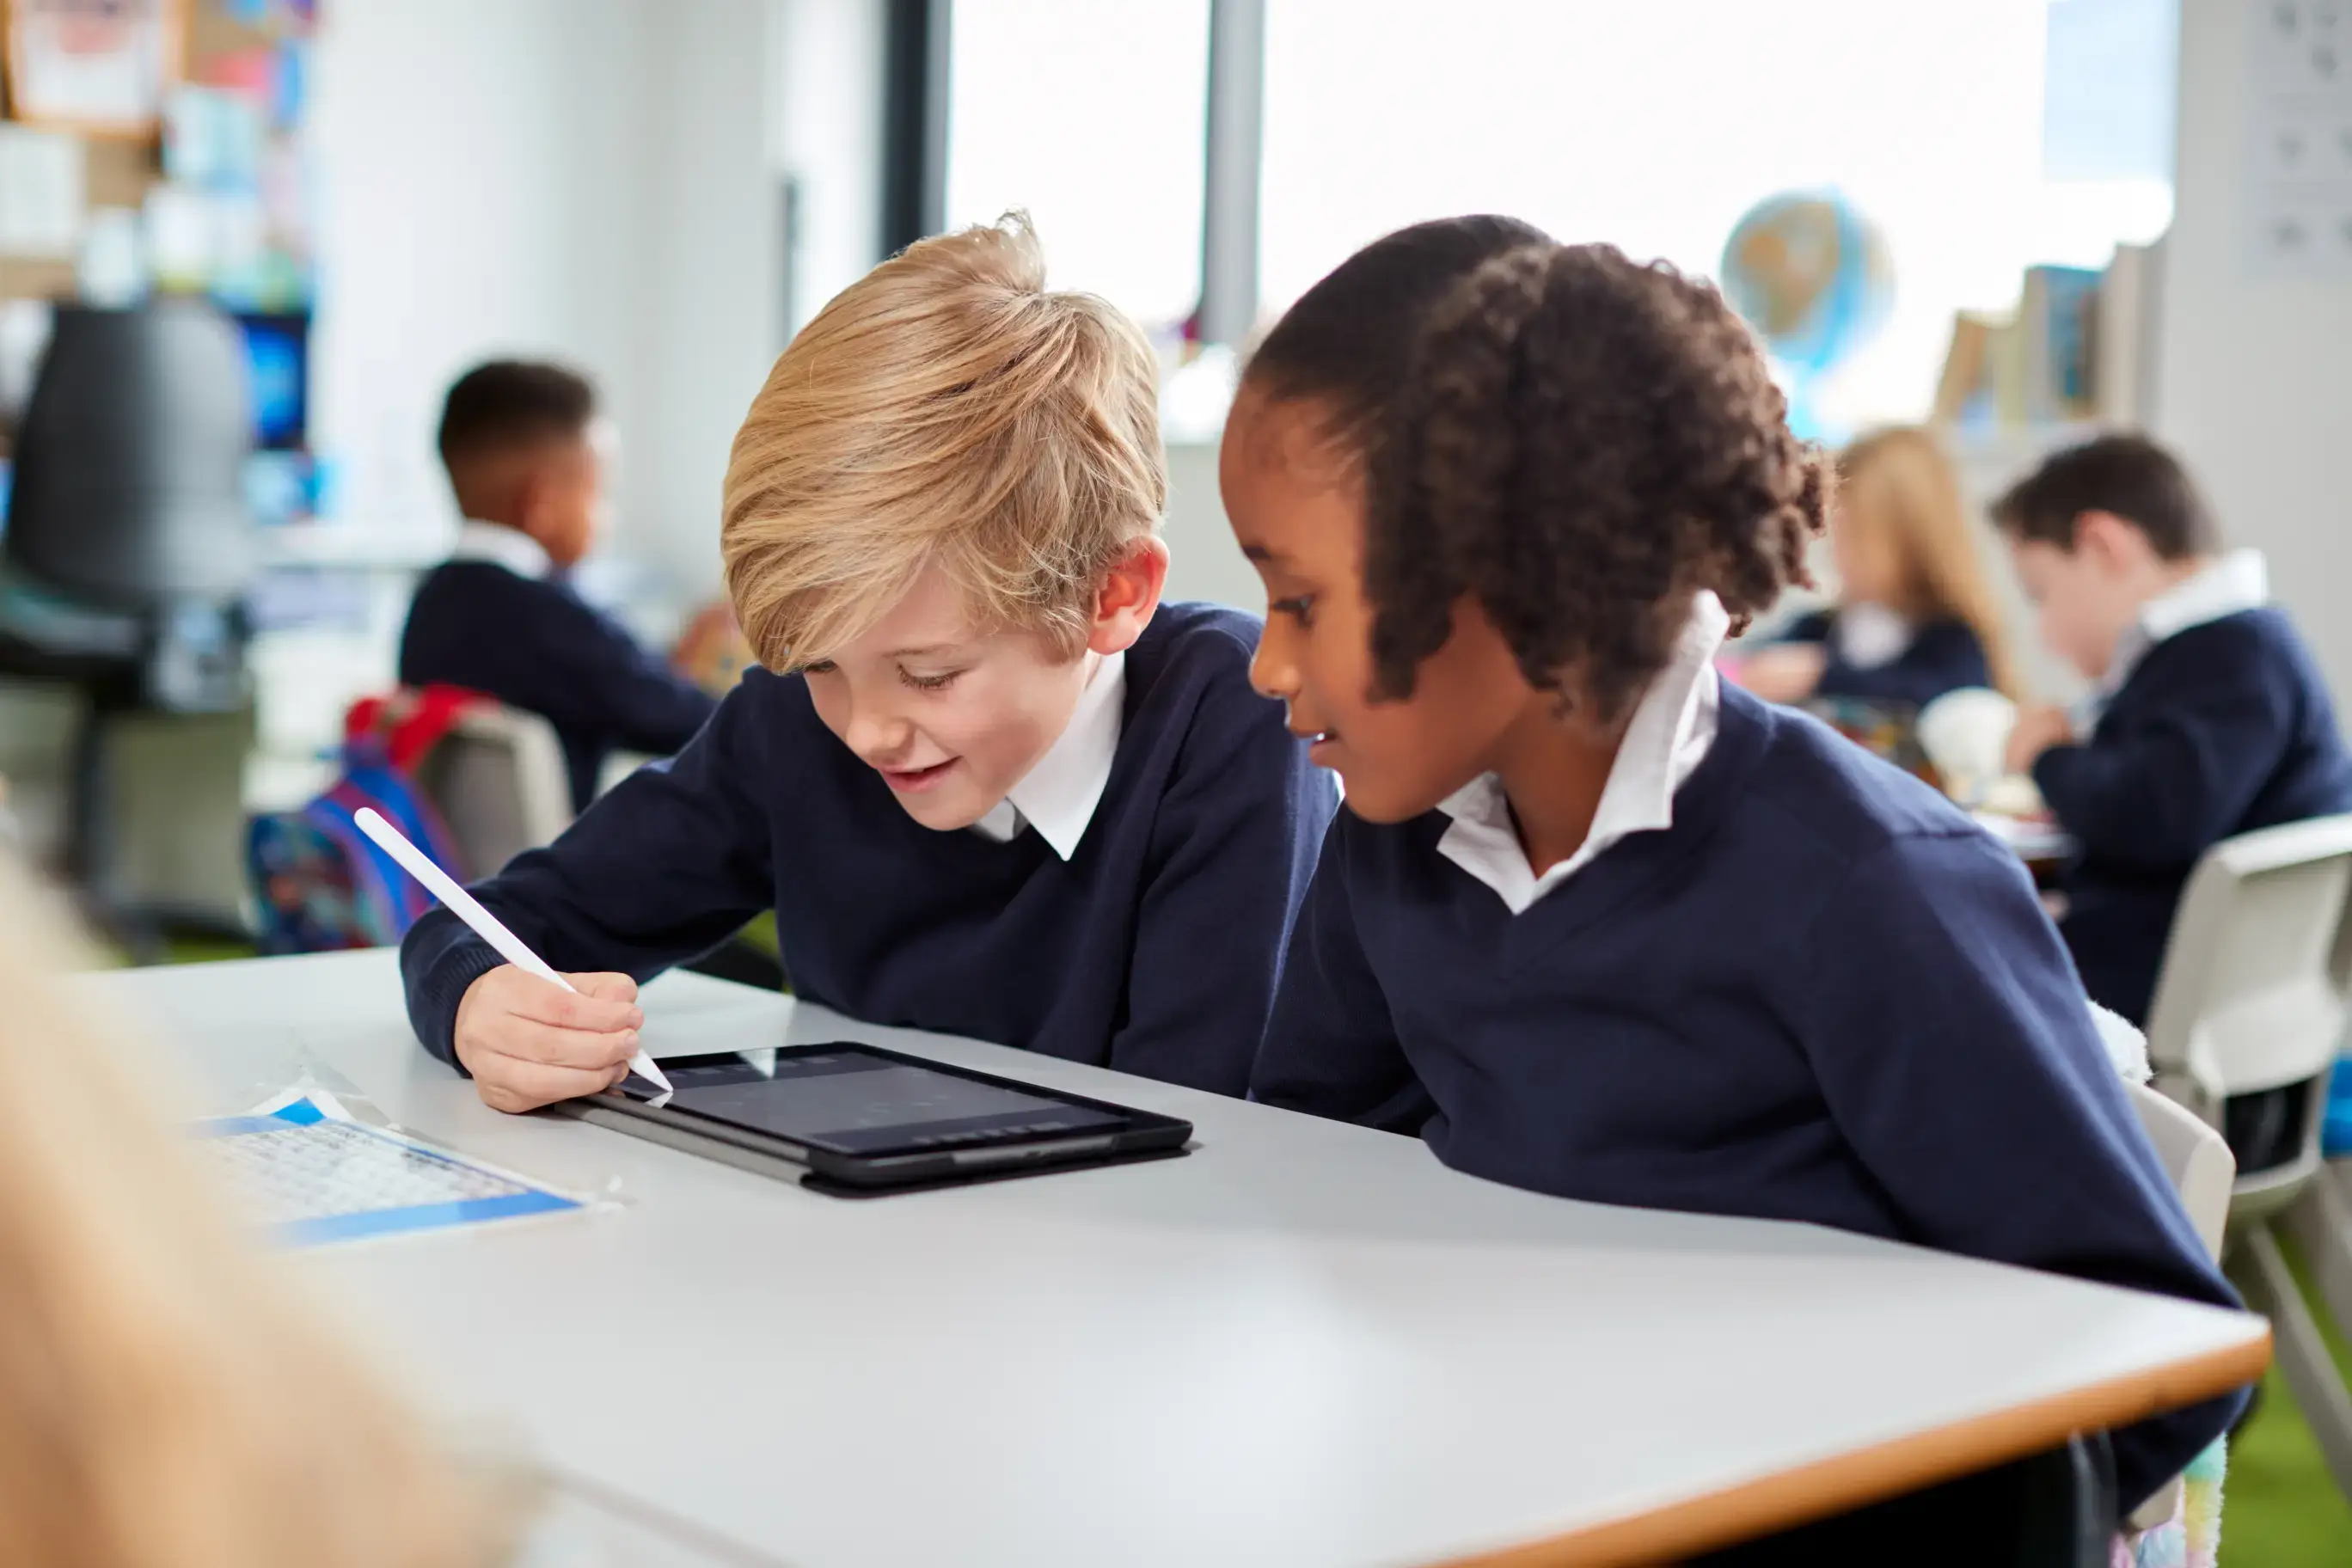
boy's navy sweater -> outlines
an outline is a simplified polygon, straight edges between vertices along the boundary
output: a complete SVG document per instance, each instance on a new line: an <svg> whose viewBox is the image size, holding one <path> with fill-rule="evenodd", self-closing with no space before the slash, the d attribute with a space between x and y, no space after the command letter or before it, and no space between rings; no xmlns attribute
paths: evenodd
<svg viewBox="0 0 2352 1568"><path fill-rule="evenodd" d="M1802 1221L2210 1303L2237 1304L2183 1213L2098 1038L2071 964L2021 865L1941 797L1803 715L1772 709L1727 686L1714 745L1675 797L1672 827L1626 837L1516 918L1494 892L1439 853L1444 814L1379 826L1340 812L1300 918L1252 1089L1259 1100L1420 1134L1450 1166L1541 1193L1617 1205ZM2244 1398L2233 1394L2116 1434L2121 1494L2137 1506L2222 1431Z"/></svg>
<svg viewBox="0 0 2352 1568"><path fill-rule="evenodd" d="M1204 605L1163 605L1127 657L1122 729L1107 787L1074 856L1066 864L1033 828L1003 844L971 831L931 831L908 817L878 774L823 726L802 679L753 670L681 755L642 770L595 804L551 848L525 855L476 890L479 900L560 971L625 971L640 980L720 942L760 910L774 906L784 963L798 994L867 1021L964 1035L1207 1089L1241 1094L1265 1022L1288 931L1336 804L1333 786L1286 730L1281 708L1251 691L1246 674L1259 628L1255 616ZM446 911L435 911L410 931L401 954L412 1022L429 1050L451 1060L454 1013L468 984L500 961Z"/></svg>
<svg viewBox="0 0 2352 1568"><path fill-rule="evenodd" d="M2134 667L2084 744L2053 747L2034 763L2034 781L2057 819L2081 847L2063 883L2068 904L2061 927L2090 995L2134 1022L2146 1021L2176 907L2189 875L2207 848L2239 833L2352 810L2352 770L2322 676L2285 616L2266 606L2190 626L2151 647Z"/></svg>
<svg viewBox="0 0 2352 1568"><path fill-rule="evenodd" d="M1958 619L1936 620L1918 627L1903 653L1882 664L1865 667L1851 663L1840 650L1832 613L1808 615L1794 624L1781 639L1790 643L1822 643L1827 659L1814 694L1819 697L1902 703L1920 708L1951 690L1992 685L1988 659L1979 638L1972 628Z"/></svg>
<svg viewBox="0 0 2352 1568"><path fill-rule="evenodd" d="M681 749L715 710L718 702L636 642L626 630L560 581L523 576L493 561L461 559L445 563L427 574L414 595L400 649L398 675L404 685L448 684L478 691L550 721L562 743L575 812L593 800L604 759L615 748L667 755Z"/></svg>

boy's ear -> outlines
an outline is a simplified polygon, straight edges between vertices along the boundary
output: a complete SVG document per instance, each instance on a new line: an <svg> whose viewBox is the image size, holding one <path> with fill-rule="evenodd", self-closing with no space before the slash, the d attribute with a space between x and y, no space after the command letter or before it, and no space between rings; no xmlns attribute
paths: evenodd
<svg viewBox="0 0 2352 1568"><path fill-rule="evenodd" d="M545 521L545 514L552 500L551 477L546 464L533 461L520 466L514 480L514 517L523 531L534 539L541 538Z"/></svg>
<svg viewBox="0 0 2352 1568"><path fill-rule="evenodd" d="M1165 583L1170 557L1166 543L1155 535L1137 541L1108 571L1097 589L1087 647L1093 652L1105 655L1123 651L1136 643L1156 611Z"/></svg>
<svg viewBox="0 0 2352 1568"><path fill-rule="evenodd" d="M2114 512L2095 509L2078 513L2074 522L2074 552L2087 555L2095 564L2110 569L2135 564L2137 556L2149 551L2145 535L2131 522Z"/></svg>

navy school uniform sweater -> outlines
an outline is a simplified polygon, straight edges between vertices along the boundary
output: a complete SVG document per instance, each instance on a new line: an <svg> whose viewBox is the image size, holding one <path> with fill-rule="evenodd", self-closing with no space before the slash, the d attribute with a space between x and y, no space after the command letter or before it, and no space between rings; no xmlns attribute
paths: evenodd
<svg viewBox="0 0 2352 1568"><path fill-rule="evenodd" d="M562 581L523 575L488 560L461 559L445 563L427 574L415 593L400 647L398 675L404 685L448 684L477 691L549 720L562 744L575 812L593 800L604 760L615 748L667 755L680 750L717 709L718 700L680 675Z"/></svg>
<svg viewBox="0 0 2352 1568"><path fill-rule="evenodd" d="M1920 708L1952 690L1993 685L1986 652L1973 628L1957 619L1935 620L1916 628L1908 645L1892 659L1879 665L1859 666L1848 660L1833 635L1834 614L1824 612L1805 616L1789 628L1781 641L1822 644L1828 658L1814 695L1822 698L1903 703Z"/></svg>
<svg viewBox="0 0 2352 1568"><path fill-rule="evenodd" d="M1384 826L1339 813L1299 921L1252 1089L1265 1102L1420 1134L1449 1166L1534 1191L1607 1204L1802 1221L2215 1304L2237 1304L2189 1225L2099 1042L2068 959L2021 867L1941 797L1817 723L1726 687L1715 743L1675 798L1673 826L1626 837L1515 918L1494 891L1439 854L1443 813ZM2150 1495L2228 1425L2241 1394L2155 1418L2115 1436L2126 1506Z"/></svg>
<svg viewBox="0 0 2352 1568"><path fill-rule="evenodd" d="M2085 743L2051 748L2034 763L2033 777L2053 814L2081 847L2062 882L2068 907L2060 926L2091 996L2137 1024L2146 1021L2177 904L2195 863L2212 845L2240 833L2352 810L2352 772L2328 692L2312 658L2283 612L2263 606L2191 626L2148 648L2113 697Z"/></svg>
<svg viewBox="0 0 2352 1568"><path fill-rule="evenodd" d="M971 831L934 832L908 817L880 776L824 727L802 679L753 670L680 756L643 769L602 798L551 848L526 854L476 890L478 899L560 971L625 971L640 980L710 947L773 904L783 961L798 994L867 1021L960 1034L1223 1093L1243 1093L1279 972L1285 942L1337 801L1333 786L1246 678L1260 625L1245 613L1202 605L1164 605L1128 655L1121 730L1108 784L1075 854L1065 863L1032 827L1002 844ZM466 987L499 960L444 910L412 928L401 953L412 1022L429 1050L451 1060L454 1013Z"/></svg>

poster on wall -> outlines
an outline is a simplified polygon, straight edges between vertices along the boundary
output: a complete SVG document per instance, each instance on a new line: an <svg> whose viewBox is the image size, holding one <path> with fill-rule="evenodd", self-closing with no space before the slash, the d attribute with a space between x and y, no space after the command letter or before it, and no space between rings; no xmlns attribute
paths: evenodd
<svg viewBox="0 0 2352 1568"><path fill-rule="evenodd" d="M85 211L86 172L84 142L69 134L12 124L0 124L0 256L72 259L79 253Z"/></svg>
<svg viewBox="0 0 2352 1568"><path fill-rule="evenodd" d="M2352 279L2352 0L2257 0L2247 8L2250 26L2244 234L2251 268L2259 277Z"/></svg>
<svg viewBox="0 0 2352 1568"><path fill-rule="evenodd" d="M144 136L154 132L168 89L181 74L185 30L185 0L5 0L8 105L11 116L26 121L108 135Z"/></svg>

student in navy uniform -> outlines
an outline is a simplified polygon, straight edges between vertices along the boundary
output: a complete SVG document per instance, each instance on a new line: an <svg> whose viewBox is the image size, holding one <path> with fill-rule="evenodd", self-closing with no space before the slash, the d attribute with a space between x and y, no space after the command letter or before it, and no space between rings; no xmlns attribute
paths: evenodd
<svg viewBox="0 0 2352 1568"><path fill-rule="evenodd" d="M1920 709L1953 689L1990 687L2016 696L2016 683L1978 538L1980 528L1964 505L1956 475L1932 432L1897 426L1866 436L1842 453L1830 533L1841 597L1835 607L1800 618L1776 642L1732 666L1735 679L1767 700L1794 703L1812 699L1848 699Z"/></svg>
<svg viewBox="0 0 2352 1568"><path fill-rule="evenodd" d="M619 624L584 601L562 578L593 543L603 510L602 429L591 384L570 371L550 364L501 361L478 365L448 392L437 438L441 455L465 521L453 558L426 575L414 596L399 654L399 679L407 685L447 684L478 691L551 721L562 743L575 811L593 799L604 760L615 748L667 755L681 749L716 709L716 700L636 642Z"/></svg>
<svg viewBox="0 0 2352 1568"><path fill-rule="evenodd" d="M2011 739L2011 769L2031 773L2055 818L2082 848L2061 885L2065 908L2060 925L2092 997L2134 1022L2145 1024L2176 906L2193 866L2217 842L2251 830L2352 810L2352 773L2331 700L2313 658L2284 612L2270 604L2263 559L2252 550L2222 553L2219 531L2193 482L2173 456L2146 439L2118 435L2058 454L2007 494L1995 508L2047 642L2095 683L2097 718L2081 737L2065 711L2047 707L2022 713Z"/></svg>
<svg viewBox="0 0 2352 1568"><path fill-rule="evenodd" d="M1775 601L1821 524L1828 476L1785 426L1785 405L1749 333L1712 289L1599 246L1564 247L1510 219L1464 217L1402 230L1357 254L1296 303L1251 360L1223 438L1220 483L1236 538L1265 579L1269 616L1253 675L1343 780L1345 798L1302 910L1251 1089L1265 1102L1417 1134L1454 1168L1537 1191L1602 1203L1806 1221L2189 1299L2232 1304L2126 1102L2065 953L2021 867L1943 798L1815 722L1718 683L1712 662L1727 632ZM2139 1422L2113 1439L2124 1506L2137 1506L2225 1428L2242 1394Z"/></svg>
<svg viewBox="0 0 2352 1568"><path fill-rule="evenodd" d="M915 244L837 297L784 351L738 436L726 485L723 542L735 609L761 661L677 759L645 769L598 801L562 839L475 889L483 903L587 994L574 997L508 966L445 912L420 921L402 951L412 1019L426 1047L471 1071L489 1105L521 1110L617 1083L635 1042L635 984L717 942L771 902L795 993L867 1020L963 1034L1213 1090L1243 1092L1295 913L1336 796L1247 677L1259 623L1243 611L1159 602L1169 556L1156 531L1166 502L1153 353L1138 328L1094 296L1045 291L1042 253L1023 220Z"/></svg>

